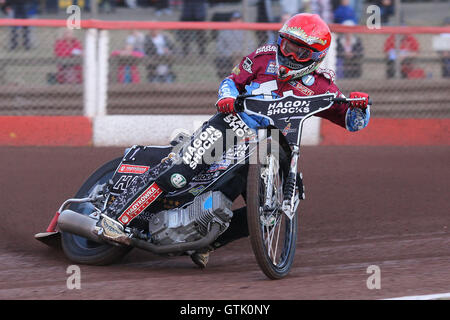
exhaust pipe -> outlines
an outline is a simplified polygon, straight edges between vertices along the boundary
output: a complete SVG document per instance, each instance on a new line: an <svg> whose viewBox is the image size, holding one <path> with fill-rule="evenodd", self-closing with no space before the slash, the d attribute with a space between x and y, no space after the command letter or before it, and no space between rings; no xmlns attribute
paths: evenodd
<svg viewBox="0 0 450 320"><path fill-rule="evenodd" d="M95 231L96 223L97 221L85 215L75 212L71 210L64 210L60 215L57 222L58 228L62 231L74 234L88 239L100 243L106 243L100 237L96 235Z"/></svg>
<svg viewBox="0 0 450 320"><path fill-rule="evenodd" d="M220 234L220 225L217 223L213 223L210 230L206 236L196 241L163 245L156 245L144 240L133 238L131 240L132 246L157 254L178 253L182 253L186 251L196 250L204 248L211 244ZM60 230L66 232L81 236L90 240L100 243L108 243L98 236L96 232L96 220L71 210L64 210L59 216L57 224Z"/></svg>
<svg viewBox="0 0 450 320"><path fill-rule="evenodd" d="M209 245L219 236L220 232L220 226L218 223L214 223L211 227L211 229L206 236L196 241L179 243L164 245L156 245L149 242L138 239L132 238L132 245L138 248L157 254L182 253L187 251L203 249Z"/></svg>

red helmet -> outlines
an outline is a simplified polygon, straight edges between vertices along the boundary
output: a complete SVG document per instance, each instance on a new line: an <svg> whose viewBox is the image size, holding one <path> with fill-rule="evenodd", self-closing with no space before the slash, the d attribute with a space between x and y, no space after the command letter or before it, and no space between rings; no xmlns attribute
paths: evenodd
<svg viewBox="0 0 450 320"><path fill-rule="evenodd" d="M331 33L327 24L316 14L301 13L290 18L279 31L279 35L277 43L278 47L277 57L278 65L278 74L280 79L286 81L301 77L314 71L319 65L325 57L331 42Z"/></svg>

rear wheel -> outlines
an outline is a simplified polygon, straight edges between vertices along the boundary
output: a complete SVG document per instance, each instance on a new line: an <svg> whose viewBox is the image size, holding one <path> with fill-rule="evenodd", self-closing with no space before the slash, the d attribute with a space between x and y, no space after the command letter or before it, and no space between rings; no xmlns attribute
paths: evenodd
<svg viewBox="0 0 450 320"><path fill-rule="evenodd" d="M65 254L70 260L76 263L94 265L107 265L118 261L124 257L131 249L131 247L122 247L105 244L101 244L67 232L62 232L62 247ZM82 198L88 196L96 186L106 183L113 175L116 169L121 162L121 158L117 158L103 165L90 176L75 195L75 198ZM88 202L79 204L75 203L70 205L69 209L84 215L89 215L94 212L94 208L92 204Z"/></svg>
<svg viewBox="0 0 450 320"><path fill-rule="evenodd" d="M258 158L257 164L250 164L247 185L247 213L248 225L251 243L257 262L263 272L271 279L278 279L282 278L288 274L293 263L294 259L297 236L297 215L296 213L291 221L282 210L283 194L283 186L287 177L288 169L288 156L280 146L278 152L270 152L261 157L259 150L257 150Z"/></svg>

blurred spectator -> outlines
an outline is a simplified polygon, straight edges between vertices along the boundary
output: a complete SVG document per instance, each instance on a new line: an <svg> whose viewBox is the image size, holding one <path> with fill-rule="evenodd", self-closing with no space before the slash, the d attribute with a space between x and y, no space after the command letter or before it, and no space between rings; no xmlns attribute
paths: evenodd
<svg viewBox="0 0 450 320"><path fill-rule="evenodd" d="M350 0L340 0L340 4L334 12L334 22L340 24L344 22L344 21L348 21L350 20L356 23L356 18L355 13L353 9L350 5Z"/></svg>
<svg viewBox="0 0 450 320"><path fill-rule="evenodd" d="M1 9L9 18L20 19L28 19L28 9L27 5L29 4L30 0L0 0ZM10 45L8 49L13 50L18 46L18 42L19 32L21 29L22 33L23 46L26 50L30 50L30 40L29 27L11 27L10 40Z"/></svg>
<svg viewBox="0 0 450 320"><path fill-rule="evenodd" d="M287 14L290 16L292 16L298 13L302 12L302 4L303 0L280 0L281 12L282 16L283 14Z"/></svg>
<svg viewBox="0 0 450 320"><path fill-rule="evenodd" d="M442 73L442 77L446 78L450 78L450 33L444 33L439 35L436 39L436 43L437 42L439 46L436 49L438 52L441 58ZM444 26L449 27L450 27L450 17L449 17L444 20Z"/></svg>
<svg viewBox="0 0 450 320"><path fill-rule="evenodd" d="M140 83L140 76L138 68L138 59L144 57L144 53L140 51L134 49L133 43L129 42L128 37L124 49L120 50L115 50L111 53L111 57L115 57L118 66L117 73L117 81L120 83Z"/></svg>
<svg viewBox="0 0 450 320"><path fill-rule="evenodd" d="M272 14L272 0L258 0L256 4L257 6L257 23L269 23L274 21ZM274 32L264 31L256 31L256 35L260 45L267 44L276 44L276 37Z"/></svg>
<svg viewBox="0 0 450 320"><path fill-rule="evenodd" d="M180 21L205 21L207 14L207 0L184 0L182 3L182 11ZM189 45L195 40L199 48L199 54L204 55L207 42L206 33L202 30L194 30L192 31L180 31L179 33L180 39L183 44L183 48L184 54L189 54Z"/></svg>
<svg viewBox="0 0 450 320"><path fill-rule="evenodd" d="M363 9L362 10L363 1L365 0L350 0L350 6L352 7L355 14L355 20L356 24L359 24L361 16Z"/></svg>
<svg viewBox="0 0 450 320"><path fill-rule="evenodd" d="M37 17L39 13L39 9L40 5L38 0L29 0L29 4L26 6L28 18L32 18L30 19L37 18Z"/></svg>
<svg viewBox="0 0 450 320"><path fill-rule="evenodd" d="M27 12L27 18L30 19L38 19L39 17L39 1L37 0L30 0L29 4L26 6ZM36 27L29 27L29 40L30 48L34 48L38 46L38 38L36 35L36 30L35 32Z"/></svg>
<svg viewBox="0 0 450 320"><path fill-rule="evenodd" d="M133 50L145 54L145 46L144 48L145 42L145 35L141 32L137 30L135 30L130 32L126 39L126 43L131 46L132 46Z"/></svg>
<svg viewBox="0 0 450 320"><path fill-rule="evenodd" d="M311 13L317 14L328 24L333 22L333 13L331 4L330 0L310 0L310 5Z"/></svg>
<svg viewBox="0 0 450 320"><path fill-rule="evenodd" d="M363 12L363 7L362 9L363 2L370 2L372 1L360 0L350 0L349 3L350 7L352 8L355 15L355 23L358 24L360 20L361 15ZM337 8L341 5L341 0L331 0L331 8L332 12L335 12Z"/></svg>
<svg viewBox="0 0 450 320"><path fill-rule="evenodd" d="M150 0L151 5L153 5L155 9L155 12L156 16L160 16L166 14L170 15L172 11L171 10L169 6L169 0Z"/></svg>
<svg viewBox="0 0 450 320"><path fill-rule="evenodd" d="M386 74L387 78L391 78L395 77L396 71L396 60L399 59L400 67L400 73L402 78L421 78L425 77L424 70L416 67L415 64L415 59L418 55L419 51L419 43L415 37L411 34L407 34L403 35L390 35L386 40L384 44L384 51L386 55L387 67ZM398 50L396 50L396 36L401 37Z"/></svg>
<svg viewBox="0 0 450 320"><path fill-rule="evenodd" d="M135 8L139 7L137 5L137 1L135 0L125 0L125 3L127 7L131 8Z"/></svg>
<svg viewBox="0 0 450 320"><path fill-rule="evenodd" d="M254 47L254 44L249 44L245 45L247 41L252 41L249 36L246 40L246 32L243 30L219 30L217 37L216 48L217 54L215 58L215 63L217 71L217 76L222 79L230 75L233 67L237 65L245 54L244 49L246 47ZM235 23L243 22L241 13L236 11L230 16L230 22Z"/></svg>
<svg viewBox="0 0 450 320"><path fill-rule="evenodd" d="M174 48L173 43L169 38L158 30L150 30L148 35L145 38L145 53L147 56L152 58L150 63L147 67L147 78L149 82L173 82L176 77L172 70L173 58L173 52Z"/></svg>
<svg viewBox="0 0 450 320"><path fill-rule="evenodd" d="M364 48L361 39L349 32L341 34L337 37L337 68L336 73L338 78L359 78L362 73L362 60L364 52ZM350 26L354 26L355 24L353 20L344 21L343 25Z"/></svg>
<svg viewBox="0 0 450 320"><path fill-rule="evenodd" d="M380 9L381 21L382 24L388 24L389 22L390 17L394 15L395 14L395 10L394 1L392 0L377 0L375 4L379 6Z"/></svg>
<svg viewBox="0 0 450 320"><path fill-rule="evenodd" d="M100 12L111 13L115 13L116 3L117 5L116 0L101 0L99 3L99 8Z"/></svg>
<svg viewBox="0 0 450 320"><path fill-rule="evenodd" d="M81 56L82 52L82 47L81 43L74 35L72 29L64 28L62 31L62 36L57 39L54 44L54 55L59 58L58 60L56 78L56 82L60 84L78 84L82 82L82 67L80 61L75 62L71 61L65 62L62 60ZM49 82L53 82L50 78Z"/></svg>

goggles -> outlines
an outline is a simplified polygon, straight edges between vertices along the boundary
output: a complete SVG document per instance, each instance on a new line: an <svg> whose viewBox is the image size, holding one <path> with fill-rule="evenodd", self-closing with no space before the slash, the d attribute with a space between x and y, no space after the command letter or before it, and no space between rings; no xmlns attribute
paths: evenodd
<svg viewBox="0 0 450 320"><path fill-rule="evenodd" d="M283 37L279 37L277 42L279 47L282 54L287 57L291 56L295 60L298 62L305 62L311 60L317 61L321 59L327 53L327 49L323 51L319 52L314 51L309 48L293 42Z"/></svg>

